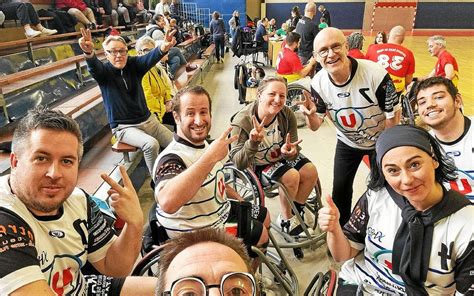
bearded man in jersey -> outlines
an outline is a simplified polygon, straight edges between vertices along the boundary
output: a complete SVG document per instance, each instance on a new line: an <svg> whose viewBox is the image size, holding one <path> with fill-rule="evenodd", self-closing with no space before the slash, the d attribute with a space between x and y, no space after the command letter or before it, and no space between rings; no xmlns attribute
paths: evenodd
<svg viewBox="0 0 474 296"><path fill-rule="evenodd" d="M418 112L423 122L431 128L430 133L434 136L446 153L454 159L457 168L458 180L444 184L448 189L451 188L465 195L472 202L474 202L474 116L467 117L461 112L462 102L461 94L457 90L451 80L441 77L432 77L420 82L416 90L415 95L418 106Z"/></svg>
<svg viewBox="0 0 474 296"><path fill-rule="evenodd" d="M195 86L180 90L173 99L173 115L177 124L177 128L174 139L168 147L160 153L153 170L153 177L156 185L155 192L155 198L157 205L156 213L158 221L165 229L168 236L174 238L180 233L211 227L219 229L229 229L236 226L239 201L227 199L229 191L225 183L222 159L227 157L229 144L236 140L237 136L228 137L231 131L231 127L209 145L206 140L211 127L211 99L209 94L202 86ZM252 206L252 217L248 245L263 246L268 242L268 235L266 229L270 224L268 212L264 207Z"/></svg>
<svg viewBox="0 0 474 296"><path fill-rule="evenodd" d="M94 200L82 190L76 187L79 170L79 164L83 151L82 137L78 124L70 117L60 112L47 110L40 107L30 111L19 123L14 133L10 158L11 174L0 177L0 295L33 295L37 296L52 295L154 295L154 290L157 280L152 278L128 277L139 255L143 230L143 215L137 195L124 168L120 166L120 171L124 185L120 185L105 174L101 176L110 186L110 203L114 208L116 213L126 224L118 238ZM88 261L103 275L83 275L81 269Z"/></svg>
<svg viewBox="0 0 474 296"><path fill-rule="evenodd" d="M415 60L412 51L402 45L405 37L405 29L401 26L396 26L391 29L387 43L375 44L371 44L368 49L366 54L366 58L377 63L387 70L391 77L397 92L400 95L403 91L412 81L415 70Z"/></svg>
<svg viewBox="0 0 474 296"><path fill-rule="evenodd" d="M340 219L341 226L350 218L353 181L359 165L364 155L373 155L376 139L383 130L398 124L400 115L400 104L392 81L387 71L372 61L362 60L357 60L347 56L348 48L344 34L340 29L330 27L322 30L316 37L314 41L314 55L324 69L316 74L311 83L312 101L306 93L306 100L302 103L301 108L306 117L308 125L313 131L317 130L323 122L326 115L335 124L337 131L337 141L334 164L333 189L333 200L341 212Z"/></svg>

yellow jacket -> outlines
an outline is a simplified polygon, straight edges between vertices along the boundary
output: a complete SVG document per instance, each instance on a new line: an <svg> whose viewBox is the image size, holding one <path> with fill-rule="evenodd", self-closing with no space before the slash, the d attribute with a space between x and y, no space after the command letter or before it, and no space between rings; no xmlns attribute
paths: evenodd
<svg viewBox="0 0 474 296"><path fill-rule="evenodd" d="M144 92L146 100L147 105L150 111L156 115L161 123L163 115L166 111L166 107L165 104L172 99L171 88L171 84L164 69L158 66L156 66L146 73L142 80L142 85Z"/></svg>

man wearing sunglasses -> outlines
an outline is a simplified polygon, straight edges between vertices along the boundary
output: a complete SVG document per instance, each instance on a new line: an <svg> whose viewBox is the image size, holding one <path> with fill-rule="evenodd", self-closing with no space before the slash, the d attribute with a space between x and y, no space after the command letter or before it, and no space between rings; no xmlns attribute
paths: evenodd
<svg viewBox="0 0 474 296"><path fill-rule="evenodd" d="M334 124L337 132L337 141L334 165L333 190L333 199L340 211L340 222L343 226L350 218L353 180L364 155L374 155L375 141L383 130L399 123L400 105L392 80L386 70L374 62L365 60L356 60L347 56L348 48L345 37L342 31L336 28L329 27L322 30L314 40L314 55L324 70L317 73L311 82L312 102L308 93L304 95L308 98L301 103L301 109L306 115L308 126L314 131L318 129L323 122L326 114Z"/></svg>
<svg viewBox="0 0 474 296"><path fill-rule="evenodd" d="M79 45L84 53L89 71L100 87L108 119L112 132L117 140L139 148L143 151L146 164L150 173L161 146L166 147L172 140L172 133L157 120L156 116L152 115L147 106L143 89L141 82L144 75L157 64L160 60L176 42L173 32L168 32L163 43L146 55L135 57L128 57L128 50L126 42L122 37L110 35L104 41L102 45L106 54L107 62L103 63L95 56L93 43L90 30L81 29L82 38L79 39Z"/></svg>
<svg viewBox="0 0 474 296"><path fill-rule="evenodd" d="M209 228L207 229L184 233L168 241L161 253L160 260L160 266L158 278L157 295L168 295L172 296L181 295L199 296L210 295L249 295L253 296L257 295L255 279L250 266L250 260L245 248L239 240L221 230Z"/></svg>

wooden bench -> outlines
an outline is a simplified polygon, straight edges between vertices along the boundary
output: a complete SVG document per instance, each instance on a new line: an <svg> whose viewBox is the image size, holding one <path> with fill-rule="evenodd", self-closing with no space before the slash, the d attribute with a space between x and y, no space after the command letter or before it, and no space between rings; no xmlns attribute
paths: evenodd
<svg viewBox="0 0 474 296"><path fill-rule="evenodd" d="M130 162L130 158L129 153L132 152L137 152L139 149L136 147L122 142L116 141L112 146L112 151L120 153L124 154L123 155L125 163L126 162Z"/></svg>

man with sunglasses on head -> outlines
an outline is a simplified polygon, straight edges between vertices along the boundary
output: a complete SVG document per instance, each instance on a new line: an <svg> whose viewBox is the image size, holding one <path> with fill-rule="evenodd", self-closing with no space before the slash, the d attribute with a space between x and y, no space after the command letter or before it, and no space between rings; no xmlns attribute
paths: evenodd
<svg viewBox="0 0 474 296"><path fill-rule="evenodd" d="M208 296L217 295L248 295L253 296L257 295L257 288L250 264L250 259L243 244L236 238L218 229L207 228L202 230L184 233L168 241L160 255L160 265L156 295L168 295L172 296L183 295Z"/></svg>
<svg viewBox="0 0 474 296"><path fill-rule="evenodd" d="M317 73L311 83L311 95L313 100L309 99L309 94L305 94L306 99L302 102L300 107L306 116L308 126L315 132L323 122L326 114L335 125L337 132L337 143L334 163L333 192L333 199L340 211L340 222L343 226L350 218L353 181L359 165L364 155L373 156L376 141L380 133L385 129L398 124L400 113L400 104L392 81L387 71L377 64L371 61L354 59L347 56L348 48L345 37L342 31L336 28L329 27L322 30L314 40L314 55L324 70Z"/></svg>
<svg viewBox="0 0 474 296"><path fill-rule="evenodd" d="M148 54L136 57L128 57L128 49L125 40L119 36L109 35L102 44L108 62L103 63L96 57L90 30L81 29L82 38L79 39L79 45L84 53L89 71L100 87L110 127L116 139L122 142L139 148L143 151L146 164L150 173L161 146L166 147L172 140L172 134L169 129L162 125L147 107L143 89L141 82L144 75L157 64L160 60L176 42L173 36L174 32L168 32L163 43Z"/></svg>

